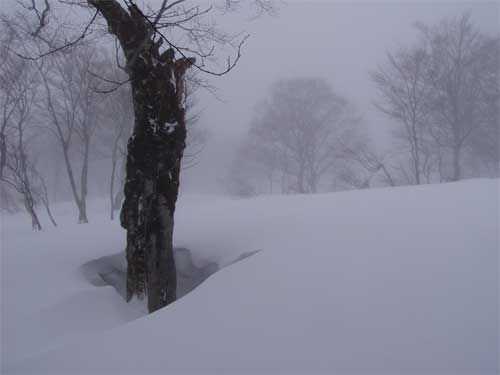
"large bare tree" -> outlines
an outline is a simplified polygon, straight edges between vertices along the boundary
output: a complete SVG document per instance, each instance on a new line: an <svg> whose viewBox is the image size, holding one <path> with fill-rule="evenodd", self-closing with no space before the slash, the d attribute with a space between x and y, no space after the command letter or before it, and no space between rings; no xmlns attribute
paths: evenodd
<svg viewBox="0 0 500 375"><path fill-rule="evenodd" d="M411 167L414 183L418 185L422 182L422 175L424 168L427 149L425 145L426 127L428 123L428 97L430 89L426 79L426 75L428 71L429 57L425 49L418 46L413 48L401 49L394 54L388 53L386 63L370 74L381 97L375 105L378 109L400 125L395 132L396 136L404 141L410 153Z"/></svg>
<svg viewBox="0 0 500 375"><path fill-rule="evenodd" d="M481 133L485 139L498 135L498 61L499 47L498 38L492 38L480 32L472 23L468 14L458 17L446 19L433 27L420 26L421 32L427 42L431 60L428 75L428 81L432 88L430 100L430 110L432 115L431 130L436 142L441 146L451 151L452 168L451 179L457 180L463 177L463 162L464 150L471 146L472 140ZM497 142L495 148L499 146Z"/></svg>
<svg viewBox="0 0 500 375"><path fill-rule="evenodd" d="M0 179L3 175L3 172L7 162L7 150L9 131L13 129L13 124L16 113L19 114L20 107L26 100L27 93L31 90L35 77L30 69L30 65L25 61L14 55L9 52L16 40L14 30L10 27L5 26L0 29L2 34L0 38L0 109L1 113L0 118Z"/></svg>
<svg viewBox="0 0 500 375"><path fill-rule="evenodd" d="M59 143L74 202L78 210L78 223L88 223L87 206L89 163L91 148L91 142L98 126L98 99L97 94L93 89L95 78L90 73L90 68L97 52L93 47L82 47L77 49L66 50L64 54L50 55L50 67L46 68L40 65L40 73L45 91L45 97L48 116L48 127ZM80 170L77 175L77 166Z"/></svg>
<svg viewBox="0 0 500 375"><path fill-rule="evenodd" d="M123 187L125 180L125 165L127 146L127 140L132 132L134 117L131 93L131 89L129 85L123 85L110 92L102 92L101 98L102 124L99 130L99 142L98 147L102 149L101 153L111 160L109 192L110 204L110 217L113 221L115 211L119 209L123 198ZM110 78L117 82L124 79L125 73L111 63L109 57L105 57L99 64L103 66L99 70L106 73L106 77Z"/></svg>
<svg viewBox="0 0 500 375"><path fill-rule="evenodd" d="M247 143L243 149L247 159L252 160L264 169L271 190L275 175L279 178L282 192L313 193L318 191L321 179L324 175L331 172L335 163L342 158L345 148L357 130L358 119L351 104L344 98L334 92L326 82L320 79L300 78L279 81L274 84L268 99L258 104L251 126Z"/></svg>
<svg viewBox="0 0 500 375"><path fill-rule="evenodd" d="M498 143L499 127L499 36L491 37L479 31L466 12L462 16L443 19L434 26L417 25L419 38L416 44L389 54L386 62L370 75L380 95L376 103L377 108L401 125L396 134L403 139L409 151L411 168L409 173L404 160L398 161L399 178L410 184L436 181L457 180L466 176L479 176L487 173L498 176L499 147Z"/></svg>
<svg viewBox="0 0 500 375"><path fill-rule="evenodd" d="M26 211L30 216L33 229L40 231L42 227L36 207L44 195L42 180L35 167L32 140L37 137L36 123L33 119L39 84L37 72L33 63L10 55L0 67L0 92L4 102L1 132L1 172L0 177L1 189L15 192L20 199ZM42 202L47 204L46 208L50 211L47 201Z"/></svg>
<svg viewBox="0 0 500 375"><path fill-rule="evenodd" d="M78 43L92 32L92 28L102 20L107 24L107 30L116 40L124 60L124 67L131 87L134 116L133 133L128 143L125 191L125 198L121 213L121 224L127 231L127 300L136 295L141 298L147 293L149 312L155 311L176 299L176 275L172 243L175 207L179 188L179 176L186 138L186 119L182 101L184 89L184 75L191 65L208 74L224 75L234 67L240 56L240 47L245 38L236 39L218 29L210 14L215 8L210 4L201 5L187 0L163 0L154 5L147 3L141 5L131 0L41 0L23 2L28 25L19 25L31 38L45 42L46 46L35 58L54 53ZM59 40L60 31L50 25L55 23L50 13L63 6L78 7L90 11L89 21L75 37ZM227 66L220 71L209 69L206 65L215 54L215 45L233 45L236 49L236 57L232 60L228 59ZM271 0L253 0L248 2L257 6L258 12L270 10ZM240 1L226 0L219 5L219 9L226 10L236 5L241 5Z"/></svg>

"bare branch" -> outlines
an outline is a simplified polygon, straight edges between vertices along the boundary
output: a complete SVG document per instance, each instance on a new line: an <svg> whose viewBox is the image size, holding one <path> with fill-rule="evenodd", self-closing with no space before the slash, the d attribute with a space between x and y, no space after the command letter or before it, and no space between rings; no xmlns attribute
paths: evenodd
<svg viewBox="0 0 500 375"><path fill-rule="evenodd" d="M42 53L36 56L29 56L21 54L11 48L10 51L19 57L28 60L38 60L42 58L69 48L75 46L79 43L85 39L90 28L96 19L97 15L98 15L98 11L96 11L89 22L85 27L81 34L75 39L71 41L67 42L60 46L52 49L44 53Z"/></svg>

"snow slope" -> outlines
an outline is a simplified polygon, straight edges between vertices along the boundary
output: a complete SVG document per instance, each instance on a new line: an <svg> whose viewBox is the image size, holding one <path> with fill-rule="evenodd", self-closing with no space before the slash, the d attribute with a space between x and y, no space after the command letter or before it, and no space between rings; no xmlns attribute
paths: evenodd
<svg viewBox="0 0 500 375"><path fill-rule="evenodd" d="M246 251L263 250L214 274L194 291L157 313L145 317L139 305L126 305L111 287L93 287L78 272L78 267L91 259L117 252L123 247L123 233L116 223L110 224L103 213L87 226L72 225L69 217L59 229L32 234L18 216L4 221L2 244L2 369L5 373L68 374L279 374L374 374L493 374L499 372L499 180L473 180L450 184L360 191L309 196L264 197L242 200L197 196L183 196L178 207L175 244L189 248L200 257L225 265Z"/></svg>

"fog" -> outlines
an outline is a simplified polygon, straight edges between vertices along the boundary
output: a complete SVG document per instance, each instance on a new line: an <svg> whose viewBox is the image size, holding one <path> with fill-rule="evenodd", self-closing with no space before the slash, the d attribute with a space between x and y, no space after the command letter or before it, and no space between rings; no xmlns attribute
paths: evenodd
<svg viewBox="0 0 500 375"><path fill-rule="evenodd" d="M393 53L400 48L412 47L419 39L417 23L432 27L447 19L469 14L471 25L492 38L499 35L499 2L472 1L468 2L441 1L437 2L390 1L311 1L273 2L275 12L257 14L252 7L240 6L228 12L212 11L210 18L220 30L237 36L234 40L241 40L244 35L249 35L242 47L242 56L231 71L221 76L213 76L194 67L190 70L210 85L210 90L200 87L195 91L196 102L187 112L199 116L195 129L188 127L188 135L202 136L191 160L185 159L181 180L181 192L227 194L227 184L241 145L245 143L252 119L260 112L263 99L268 98L272 85L278 81L299 78L321 79L328 83L334 92L347 100L360 120L358 132L368 139L370 150L382 156L395 150L393 133L398 127L397 121L378 110L373 104L381 98L369 74L386 62L388 53ZM104 196L107 189L104 181L109 178L109 164L106 147L92 145L89 173L89 196ZM55 28L59 23L67 33L66 41L77 37L79 30L83 29L90 15L88 11L79 7L69 7L62 3L55 3L52 10L60 15L50 21L49 26ZM51 134L45 132L38 143L47 175L49 179L49 190L54 190L53 200L70 200L70 191L58 178L65 179L62 161L56 157L55 164L45 160L43 148L54 149L47 145ZM224 71L227 57L235 59L236 49L216 44L215 52L205 68L212 72ZM89 37L90 43L112 55L114 50L112 38L97 31ZM4 1L2 11L8 15L23 14L13 1ZM146 7L158 7L161 1L139 3ZM105 77L96 86L109 88ZM483 176L482 172L470 172L468 177ZM344 189L325 185L324 191ZM107 129L106 120L101 118L100 128ZM92 66L93 71L103 72Z"/></svg>
<svg viewBox="0 0 500 375"><path fill-rule="evenodd" d="M274 81L281 78L308 77L324 78L340 93L352 100L360 112L371 137L381 149L387 146L391 122L372 105L377 95L368 73L384 60L387 52L401 45L411 43L416 37L415 22L432 24L445 17L456 16L469 11L473 22L483 30L494 35L499 34L499 2L473 1L466 2L444 1L433 2L399 1L288 1L280 6L278 16L266 16L256 19L243 16L219 19L233 30L246 30L251 35L244 47L243 56L235 70L223 77L212 79L223 102L207 92L200 91L201 124L211 133L198 166L185 173L186 190L213 193L222 191L221 183L234 156L235 148L247 132L252 114L256 105Z"/></svg>
<svg viewBox="0 0 500 375"><path fill-rule="evenodd" d="M0 158L1 374L318 374L499 374L500 128L500 2L469 1L117 0L0 0Z"/></svg>

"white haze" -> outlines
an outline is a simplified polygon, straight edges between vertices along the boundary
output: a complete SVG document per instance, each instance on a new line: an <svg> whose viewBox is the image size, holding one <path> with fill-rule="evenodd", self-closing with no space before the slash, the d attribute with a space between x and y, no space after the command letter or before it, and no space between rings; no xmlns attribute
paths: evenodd
<svg viewBox="0 0 500 375"><path fill-rule="evenodd" d="M368 74L386 61L386 53L417 40L416 22L434 26L444 19L470 13L470 23L489 36L500 36L499 1L277 1L278 13L254 18L248 10L213 17L223 31L250 33L235 70L221 77L206 77L217 90L217 97L201 88L198 92L199 127L208 130L208 140L194 167L183 170L172 244L176 254L184 254L184 264L175 259L178 281L203 272L202 284L159 311L147 316L145 301L124 302L126 260L127 233L120 225L118 205L114 219L110 221L110 208L123 199L110 188L111 156L104 133L99 133L92 150L89 175L88 224L77 224L78 210L71 194L60 146L37 121L33 121L33 148L26 147L29 157L41 164L58 227L52 226L40 202L37 207L42 229L33 231L20 194L12 196L19 208L0 212L1 320L0 372L8 374L367 374L494 374L499 372L499 292L500 202L497 153L492 161L494 173L464 173L462 181L450 182L434 158L436 177L410 187L411 181L381 180L382 163L375 154L398 146L392 130L396 126L372 105L379 94ZM358 168L365 174L350 186L333 185L335 170L324 178L327 189L305 191L283 189L287 168L270 175L271 189L230 191L226 182L233 165L251 180L253 171L235 162L240 147L259 103L278 79L317 78L324 80L362 116L361 131L374 144L359 150L376 156ZM148 240L137 244L164 243L149 228L165 226L166 216L157 215L154 226L144 225ZM124 112L105 105L103 128ZM490 101L483 120L498 130ZM138 199L139 221L154 205ZM82 163L78 143L70 155L77 171ZM0 13L12 11L17 0L0 0ZM161 0L137 0L139 5L157 6ZM78 17L89 10L71 9L82 24L89 18ZM227 50L219 55L219 69L224 70ZM116 189L123 189L121 178L116 177ZM128 235L141 232L130 224ZM100 47L111 40L109 36L98 41ZM272 124L288 123L270 116ZM396 174L405 170L390 164ZM360 191L333 191L354 187ZM482 138L493 139L494 130ZM476 172L476 163L466 166ZM110 258L120 265L111 267ZM39 109L46 110L41 99Z"/></svg>
<svg viewBox="0 0 500 375"><path fill-rule="evenodd" d="M268 94L269 87L277 80L284 78L307 77L324 79L331 85L334 91L350 100L362 117L366 133L380 150L391 147L390 131L394 128L389 119L376 110L373 103L377 98L377 93L368 73L383 63L387 53L400 46L411 45L417 36L416 22L432 25L447 17L458 17L466 12L470 13L472 24L489 35L500 35L499 17L500 7L498 1L412 1L408 0L390 1L316 1L276 1L278 11L276 15L264 15L257 17L246 7L237 12L227 14L213 13L214 19L222 30L250 35L242 49L242 56L234 70L221 77L204 76L217 89L217 96L203 89L196 92L199 100L195 110L202 112L198 126L208 131L207 142L195 165L182 173L181 191L186 192L220 194L225 192L224 182L235 157L236 149L247 133L252 116L259 101ZM91 160L89 186L90 196L101 196L107 193L107 184L101 182L109 179L110 162L98 154ZM229 52L234 60L234 51L222 50L218 56L219 70L224 70ZM77 19L81 26L91 13L85 12L85 17L80 9L71 9L73 19ZM0 0L0 11L8 13L14 9L15 0ZM53 197L57 200L71 200L70 193L63 188ZM154 6L160 4L159 0L141 0L138 4ZM64 174L62 168L47 172L52 176L58 173Z"/></svg>
<svg viewBox="0 0 500 375"><path fill-rule="evenodd" d="M205 92L200 93L202 114L201 125L210 131L210 138L197 166L184 174L184 189L195 192L221 192L221 183L234 156L235 148L246 132L255 106L275 80L282 78L305 77L318 77L327 80L337 92L352 100L361 114L373 140L382 148L388 140L388 132L391 128L389 120L376 111L372 103L376 98L376 92L369 78L369 71L375 69L378 63L382 63L387 52L399 46L410 44L416 37L415 23L435 24L445 17L458 16L469 10L471 21L483 31L491 35L499 35L499 2L470 1L466 2L439 1L289 1L281 4L278 17L265 16L258 19L234 15L220 19L221 25L235 31L245 30L251 35L243 49L243 56L235 70L223 77L211 79L224 102Z"/></svg>

